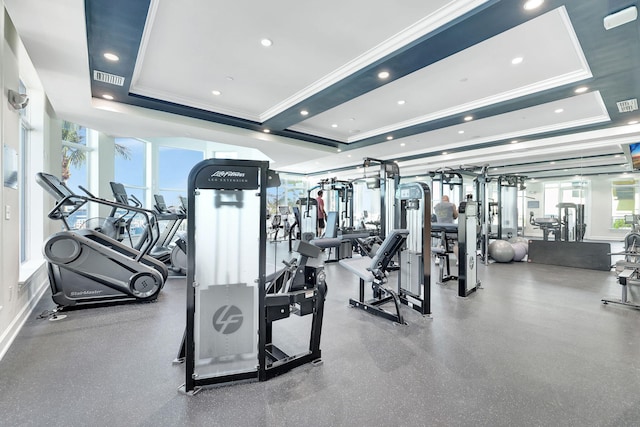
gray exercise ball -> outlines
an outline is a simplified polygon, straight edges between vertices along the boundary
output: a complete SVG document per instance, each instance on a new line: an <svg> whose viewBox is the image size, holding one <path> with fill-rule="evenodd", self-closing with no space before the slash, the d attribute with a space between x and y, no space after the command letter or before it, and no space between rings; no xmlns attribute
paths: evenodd
<svg viewBox="0 0 640 427"><path fill-rule="evenodd" d="M528 249L529 239L526 239L528 238L517 236L519 237L512 238L508 241L513 244L516 243L523 243L526 249L526 253L528 253Z"/></svg>
<svg viewBox="0 0 640 427"><path fill-rule="evenodd" d="M514 248L512 246L508 241L502 240L494 240L489 246L489 254L496 262L507 263L512 261L515 254Z"/></svg>
<svg viewBox="0 0 640 427"><path fill-rule="evenodd" d="M514 252L513 261L517 261L518 262L523 260L527 253L527 248L525 244L521 242L517 242L511 244L514 250Z"/></svg>

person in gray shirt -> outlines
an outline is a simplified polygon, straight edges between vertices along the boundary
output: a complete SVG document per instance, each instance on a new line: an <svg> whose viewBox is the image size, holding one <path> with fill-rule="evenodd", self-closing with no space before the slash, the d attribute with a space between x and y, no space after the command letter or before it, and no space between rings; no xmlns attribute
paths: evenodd
<svg viewBox="0 0 640 427"><path fill-rule="evenodd" d="M450 202L448 195L444 195L441 202L440 202L434 206L434 212L436 216L438 223L454 223L454 220L458 218L458 212L457 208L455 204ZM457 260L458 254L458 246L456 242L452 248L453 252ZM438 264L439 259L436 257L436 264ZM458 261L456 261L456 265L458 265Z"/></svg>
<svg viewBox="0 0 640 427"><path fill-rule="evenodd" d="M436 215L438 223L453 223L454 219L458 219L458 211L455 204L450 202L448 196L444 195L441 202L440 202L434 206L434 211Z"/></svg>

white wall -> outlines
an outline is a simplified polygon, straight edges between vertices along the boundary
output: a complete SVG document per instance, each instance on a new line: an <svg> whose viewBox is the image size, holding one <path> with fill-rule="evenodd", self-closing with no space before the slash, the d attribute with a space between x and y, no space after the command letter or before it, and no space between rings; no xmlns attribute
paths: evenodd
<svg viewBox="0 0 640 427"><path fill-rule="evenodd" d="M19 189L0 187L1 212L0 229L0 246L2 253L0 264L0 358L4 355L22 325L29 315L47 285L46 271L40 252L43 236L52 230L50 222L45 216L52 204L45 199L43 192L34 181L28 181L26 189L34 196L28 212L33 220L29 227L30 241L33 251L31 262L21 265L19 248L20 234L19 217L20 219ZM20 77L29 88L34 84L30 99L30 108L33 113L29 120L33 127L29 150L35 161L31 162L27 173L32 177L37 169L50 171L52 158L55 165L61 149L58 142L57 157L50 154L56 150L50 135L60 135L60 124L52 118L51 109L42 90L37 87L38 82L31 80L35 74L32 66L26 63L26 55L10 20L3 10L0 21L0 34L4 35L0 48L0 85L2 92L0 111L0 128L2 143L20 152L19 140L20 122L19 114L8 105L8 90L18 90ZM11 212L9 217L4 215L7 207Z"/></svg>

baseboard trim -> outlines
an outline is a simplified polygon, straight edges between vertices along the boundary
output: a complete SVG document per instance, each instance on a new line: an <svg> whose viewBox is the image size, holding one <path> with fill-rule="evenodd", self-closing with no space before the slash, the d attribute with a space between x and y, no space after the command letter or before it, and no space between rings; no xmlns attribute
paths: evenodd
<svg viewBox="0 0 640 427"><path fill-rule="evenodd" d="M36 292L34 292L29 300L25 304L0 337L0 361L2 360L12 344L28 318L32 315L33 311L48 287L47 275L45 274L39 285Z"/></svg>

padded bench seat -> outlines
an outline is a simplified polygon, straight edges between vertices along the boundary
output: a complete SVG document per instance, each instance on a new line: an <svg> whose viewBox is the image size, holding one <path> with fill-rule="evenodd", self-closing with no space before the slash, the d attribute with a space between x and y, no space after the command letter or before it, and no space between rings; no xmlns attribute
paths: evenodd
<svg viewBox="0 0 640 427"><path fill-rule="evenodd" d="M361 257L357 258L346 259L340 260L340 265L349 271L357 276L366 283L374 282L375 278L370 268L372 264L372 259L368 257Z"/></svg>

